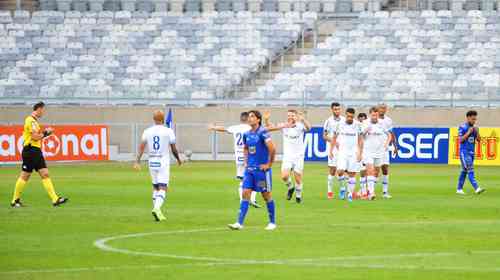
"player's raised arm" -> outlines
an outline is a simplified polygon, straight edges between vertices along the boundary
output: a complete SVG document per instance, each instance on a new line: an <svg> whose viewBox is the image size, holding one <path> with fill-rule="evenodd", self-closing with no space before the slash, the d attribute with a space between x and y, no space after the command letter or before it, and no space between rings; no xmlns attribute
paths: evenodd
<svg viewBox="0 0 500 280"><path fill-rule="evenodd" d="M281 124L275 125L271 122L270 121L270 117L271 115L269 111L265 111L263 115L263 120L264 126L268 132L280 131L280 130L284 128L285 127Z"/></svg>
<svg viewBox="0 0 500 280"><path fill-rule="evenodd" d="M307 132L311 130L312 126L309 121L305 118L305 116L304 112L298 112L298 120L303 123L305 132Z"/></svg>

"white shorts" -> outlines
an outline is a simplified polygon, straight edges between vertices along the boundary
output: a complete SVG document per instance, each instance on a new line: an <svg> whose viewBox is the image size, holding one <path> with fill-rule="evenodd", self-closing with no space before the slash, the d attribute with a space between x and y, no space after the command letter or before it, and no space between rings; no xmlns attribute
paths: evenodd
<svg viewBox="0 0 500 280"><path fill-rule="evenodd" d="M168 159L163 159L159 161L159 165L155 160L155 162L149 161L149 169L153 185L154 184L164 184L167 186L169 185L170 165L169 161L170 161L169 157Z"/></svg>
<svg viewBox="0 0 500 280"><path fill-rule="evenodd" d="M236 162L236 178L241 179L243 179L245 171L245 167L243 162Z"/></svg>
<svg viewBox="0 0 500 280"><path fill-rule="evenodd" d="M363 159L363 163L366 165L373 165L375 167L380 167L382 164L382 158L383 156L378 157L370 156L371 155L367 156Z"/></svg>
<svg viewBox="0 0 500 280"><path fill-rule="evenodd" d="M356 172L356 173L360 171L360 163L357 159L357 155L345 155L339 154L337 158L337 170L341 170L349 172Z"/></svg>
<svg viewBox="0 0 500 280"><path fill-rule="evenodd" d="M283 158L281 165L281 170L283 171L287 171L292 170L297 173L299 174L303 174L304 164L304 157L302 156L303 157L298 157L293 159L287 158Z"/></svg>
<svg viewBox="0 0 500 280"><path fill-rule="evenodd" d="M384 155L381 160L382 160L381 165L389 165L390 163L390 157L391 153L390 151L386 151L384 154Z"/></svg>

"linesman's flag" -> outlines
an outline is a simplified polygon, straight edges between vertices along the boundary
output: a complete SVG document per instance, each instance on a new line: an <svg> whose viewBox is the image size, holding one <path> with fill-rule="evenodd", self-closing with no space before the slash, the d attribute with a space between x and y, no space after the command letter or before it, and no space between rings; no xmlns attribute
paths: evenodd
<svg viewBox="0 0 500 280"><path fill-rule="evenodd" d="M173 114L171 108L169 108L168 114L165 121L165 125L170 128L172 128L173 118Z"/></svg>

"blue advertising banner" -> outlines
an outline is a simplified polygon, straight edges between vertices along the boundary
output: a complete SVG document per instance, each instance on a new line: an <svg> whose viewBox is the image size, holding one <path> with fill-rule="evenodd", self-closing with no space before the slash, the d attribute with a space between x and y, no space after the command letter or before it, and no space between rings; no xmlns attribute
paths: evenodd
<svg viewBox="0 0 500 280"><path fill-rule="evenodd" d="M326 149L326 143L323 138L323 127L313 127L309 132L305 133L304 140L306 148L305 151L305 161L327 161L328 153Z"/></svg>
<svg viewBox="0 0 500 280"><path fill-rule="evenodd" d="M394 128L394 129L399 149L399 153L391 158L391 162L398 163L416 163L439 164L447 164L448 162L449 128L428 128L406 127Z"/></svg>
<svg viewBox="0 0 500 280"><path fill-rule="evenodd" d="M391 162L398 163L421 163L444 164L448 164L448 150L449 128L428 128L407 127L393 128L397 139L399 150L398 154L391 157ZM305 134L305 142L306 146L305 153L305 161L327 161L328 150L326 152L326 144L323 138L323 131L322 127L313 127L310 132Z"/></svg>

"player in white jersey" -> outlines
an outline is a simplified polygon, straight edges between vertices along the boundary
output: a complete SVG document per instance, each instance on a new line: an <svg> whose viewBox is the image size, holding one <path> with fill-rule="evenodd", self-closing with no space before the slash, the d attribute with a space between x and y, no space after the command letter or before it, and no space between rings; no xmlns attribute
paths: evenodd
<svg viewBox="0 0 500 280"><path fill-rule="evenodd" d="M244 155L244 151L243 134L251 129L247 122L248 118L248 112L242 112L240 115L240 124L230 126L226 128L223 126L217 126L213 124L209 125L209 130L212 131L228 133L233 136L234 144L234 148L236 168L236 177L239 181L239 194L240 202L242 199L242 192L243 194L242 185L245 170ZM250 203L253 207L258 208L262 207L256 202L256 192L252 192L251 197Z"/></svg>
<svg viewBox="0 0 500 280"><path fill-rule="evenodd" d="M393 123L392 119L387 116L386 114L388 110L388 106L385 104L381 104L378 106L379 112L379 119L383 125L389 132L390 144L389 150L392 148L392 152L395 155L398 151L397 143L395 135L393 131ZM382 174L383 196L385 198L393 198L389 193L389 168L391 152L388 150L383 159L381 168Z"/></svg>
<svg viewBox="0 0 500 280"><path fill-rule="evenodd" d="M361 159L363 148L363 144L361 124L355 120L355 110L352 108L347 108L345 116L345 121L339 122L334 132L331 142L329 153L332 158L334 155L334 147L337 147L337 170L339 177L343 176L347 171L348 179L348 200L352 203L356 182L356 174L360 171ZM339 198L341 199L345 199L346 188L344 179L340 187Z"/></svg>
<svg viewBox="0 0 500 280"><path fill-rule="evenodd" d="M364 137L363 152L363 161L367 169L368 199L372 200L375 199L375 186L383 160L383 158L387 152L387 149L390 142L389 132L379 120L378 109L377 107L372 107L369 112L370 112L369 119L364 122L362 128L362 132Z"/></svg>
<svg viewBox="0 0 500 280"><path fill-rule="evenodd" d="M332 116L327 119L324 124L323 129L323 138L326 143L326 151L328 152L330 149L330 142L334 134L335 129L340 122L344 122L345 118L341 114L341 107L339 103L333 102L331 105ZM327 184L327 195L328 199L333 199L333 186L335 177L337 170L337 166L336 147L333 147L333 158L328 154L328 164L329 172ZM344 176L339 176L338 179L341 186L344 180Z"/></svg>
<svg viewBox="0 0 500 280"><path fill-rule="evenodd" d="M366 199L367 197L367 188L366 190L367 183L366 170L366 166L362 161L360 168L360 191L358 197L362 199ZM357 117L358 122L362 124L367 118L367 115L364 113L359 113Z"/></svg>
<svg viewBox="0 0 500 280"><path fill-rule="evenodd" d="M153 113L153 118L155 125L149 128L144 131L141 140L138 153L134 167L137 171L141 169L140 161L146 147L148 148L148 156L149 154L148 164L153 186L153 207L152 214L156 221L161 221L166 219L161 210L162 205L166 199L166 193L169 186L170 164L170 151L176 159L179 166L183 163L180 158L175 144L176 140L173 130L164 125L165 116L163 112L158 110Z"/></svg>
<svg viewBox="0 0 500 280"><path fill-rule="evenodd" d="M305 152L304 133L311 129L311 125L305 118L303 113L296 110L290 109L287 113L287 122L279 124L275 126L269 122L270 115L268 112L264 114L264 121L266 128L269 132L274 131L281 131L283 136L283 155L281 167L281 177L287 188L287 200L291 200L295 191L296 200L297 204L302 202L303 181L304 161ZM290 174L293 174L295 185L293 183Z"/></svg>

